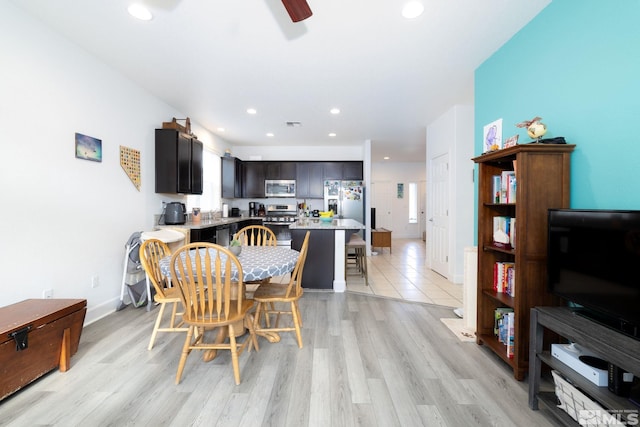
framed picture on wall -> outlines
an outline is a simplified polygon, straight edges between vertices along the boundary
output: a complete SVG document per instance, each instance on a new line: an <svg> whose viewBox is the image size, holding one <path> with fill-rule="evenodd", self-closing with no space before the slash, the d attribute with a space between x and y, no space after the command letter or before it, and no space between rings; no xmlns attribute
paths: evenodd
<svg viewBox="0 0 640 427"><path fill-rule="evenodd" d="M102 162L102 141L96 138L78 133L75 133L75 157L81 159L93 161L98 162Z"/></svg>

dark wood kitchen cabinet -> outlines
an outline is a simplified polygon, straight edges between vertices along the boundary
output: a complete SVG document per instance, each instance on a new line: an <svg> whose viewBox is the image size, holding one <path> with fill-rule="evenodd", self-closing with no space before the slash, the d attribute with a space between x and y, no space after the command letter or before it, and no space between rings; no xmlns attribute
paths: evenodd
<svg viewBox="0 0 640 427"><path fill-rule="evenodd" d="M227 156L221 158L221 192L222 198L242 198L242 189L243 163L240 159L233 157L225 157Z"/></svg>
<svg viewBox="0 0 640 427"><path fill-rule="evenodd" d="M281 180L296 180L296 162L290 161L270 161L266 163L266 179Z"/></svg>
<svg viewBox="0 0 640 427"><path fill-rule="evenodd" d="M343 163L343 171L342 180L363 180L363 161L347 161Z"/></svg>
<svg viewBox="0 0 640 427"><path fill-rule="evenodd" d="M265 198L265 187L264 183L266 176L266 163L259 161L247 161L243 162L244 173L242 187L242 197L247 198Z"/></svg>
<svg viewBox="0 0 640 427"><path fill-rule="evenodd" d="M296 198L324 198L324 184L323 180L324 166L322 162L298 162L296 166Z"/></svg>
<svg viewBox="0 0 640 427"><path fill-rule="evenodd" d="M191 135L171 129L155 129L155 193L164 193L203 194L203 144Z"/></svg>
<svg viewBox="0 0 640 427"><path fill-rule="evenodd" d="M323 178L326 180L363 180L363 162L359 161L336 161L334 162L324 162L324 169Z"/></svg>

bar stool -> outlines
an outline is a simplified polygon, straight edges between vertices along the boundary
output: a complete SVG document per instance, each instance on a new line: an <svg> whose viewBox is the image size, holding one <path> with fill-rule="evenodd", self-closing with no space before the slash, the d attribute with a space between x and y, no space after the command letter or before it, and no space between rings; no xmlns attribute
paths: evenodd
<svg viewBox="0 0 640 427"><path fill-rule="evenodd" d="M346 280L347 267L351 259L360 273L364 277L366 286L368 286L368 270L366 260L366 242L359 235L354 233L351 236L349 241L345 245L345 278ZM349 251L353 248L353 252Z"/></svg>

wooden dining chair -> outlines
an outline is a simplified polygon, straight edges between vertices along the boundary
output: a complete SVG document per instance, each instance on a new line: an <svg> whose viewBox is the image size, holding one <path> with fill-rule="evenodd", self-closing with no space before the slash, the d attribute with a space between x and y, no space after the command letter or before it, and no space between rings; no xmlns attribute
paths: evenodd
<svg viewBox="0 0 640 427"><path fill-rule="evenodd" d="M299 348L303 347L301 332L302 320L299 308L299 299L303 296L302 279L304 266L307 256L310 232L307 231L301 247L299 256L290 277L289 284L272 282L261 286L254 292L253 298L257 304L254 316L254 329L257 335L265 336L271 342L277 342L281 339L278 332L295 331ZM292 326L280 326L280 318L283 314L292 316ZM275 314L275 322L268 318ZM261 316L265 322L263 327L261 320ZM289 305L288 309L284 308L287 304Z"/></svg>
<svg viewBox="0 0 640 427"><path fill-rule="evenodd" d="M170 287L170 281L161 271L159 264L159 260L172 254L171 253L168 245L160 240L156 239L148 239L141 244L139 251L140 260L148 280L151 282L155 290L154 301L159 305L159 309L153 329L150 341L148 346L148 350L152 350L158 332L187 332L188 328L185 326L180 318L183 312L177 312L181 302L178 289L174 287ZM161 327L165 311L167 305L171 305L171 314L168 325L169 326Z"/></svg>
<svg viewBox="0 0 640 427"><path fill-rule="evenodd" d="M242 246L277 246L276 234L270 229L263 225L249 225L241 229L234 235L234 239L240 241Z"/></svg>
<svg viewBox="0 0 640 427"><path fill-rule="evenodd" d="M188 357L192 350L230 350L236 385L240 384L240 375L238 358L251 341L257 350L257 342L253 328L252 319L249 313L254 304L253 300L244 298L243 271L239 261L227 248L211 243L198 242L183 246L174 253L171 259L171 275L173 283L180 289L180 295L184 308L183 320L189 327L181 355L176 376L176 384L179 384ZM227 336L228 340L217 339L213 342L205 342L205 330L219 330L218 337ZM243 333L244 325L248 326L250 336L240 342L235 338ZM232 279L233 271L237 272L237 279Z"/></svg>
<svg viewBox="0 0 640 427"><path fill-rule="evenodd" d="M277 246L277 239L275 233L267 227L262 225L250 225L242 228L234 235L234 239L240 241L242 246ZM248 281L244 284L255 285L262 285L270 282L270 278L266 278L261 280Z"/></svg>

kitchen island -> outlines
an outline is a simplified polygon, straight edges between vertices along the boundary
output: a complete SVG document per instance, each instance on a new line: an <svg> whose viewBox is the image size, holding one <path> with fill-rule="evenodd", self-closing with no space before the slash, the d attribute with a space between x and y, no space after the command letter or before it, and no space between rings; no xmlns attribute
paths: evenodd
<svg viewBox="0 0 640 427"><path fill-rule="evenodd" d="M364 224L351 219L334 219L329 222L322 221L317 218L303 218L289 226L292 237L292 249L300 250L306 232L310 230L309 248L304 268L302 284L304 288L333 290L335 292L344 292L346 288L345 271L345 243L353 233L366 228Z"/></svg>

